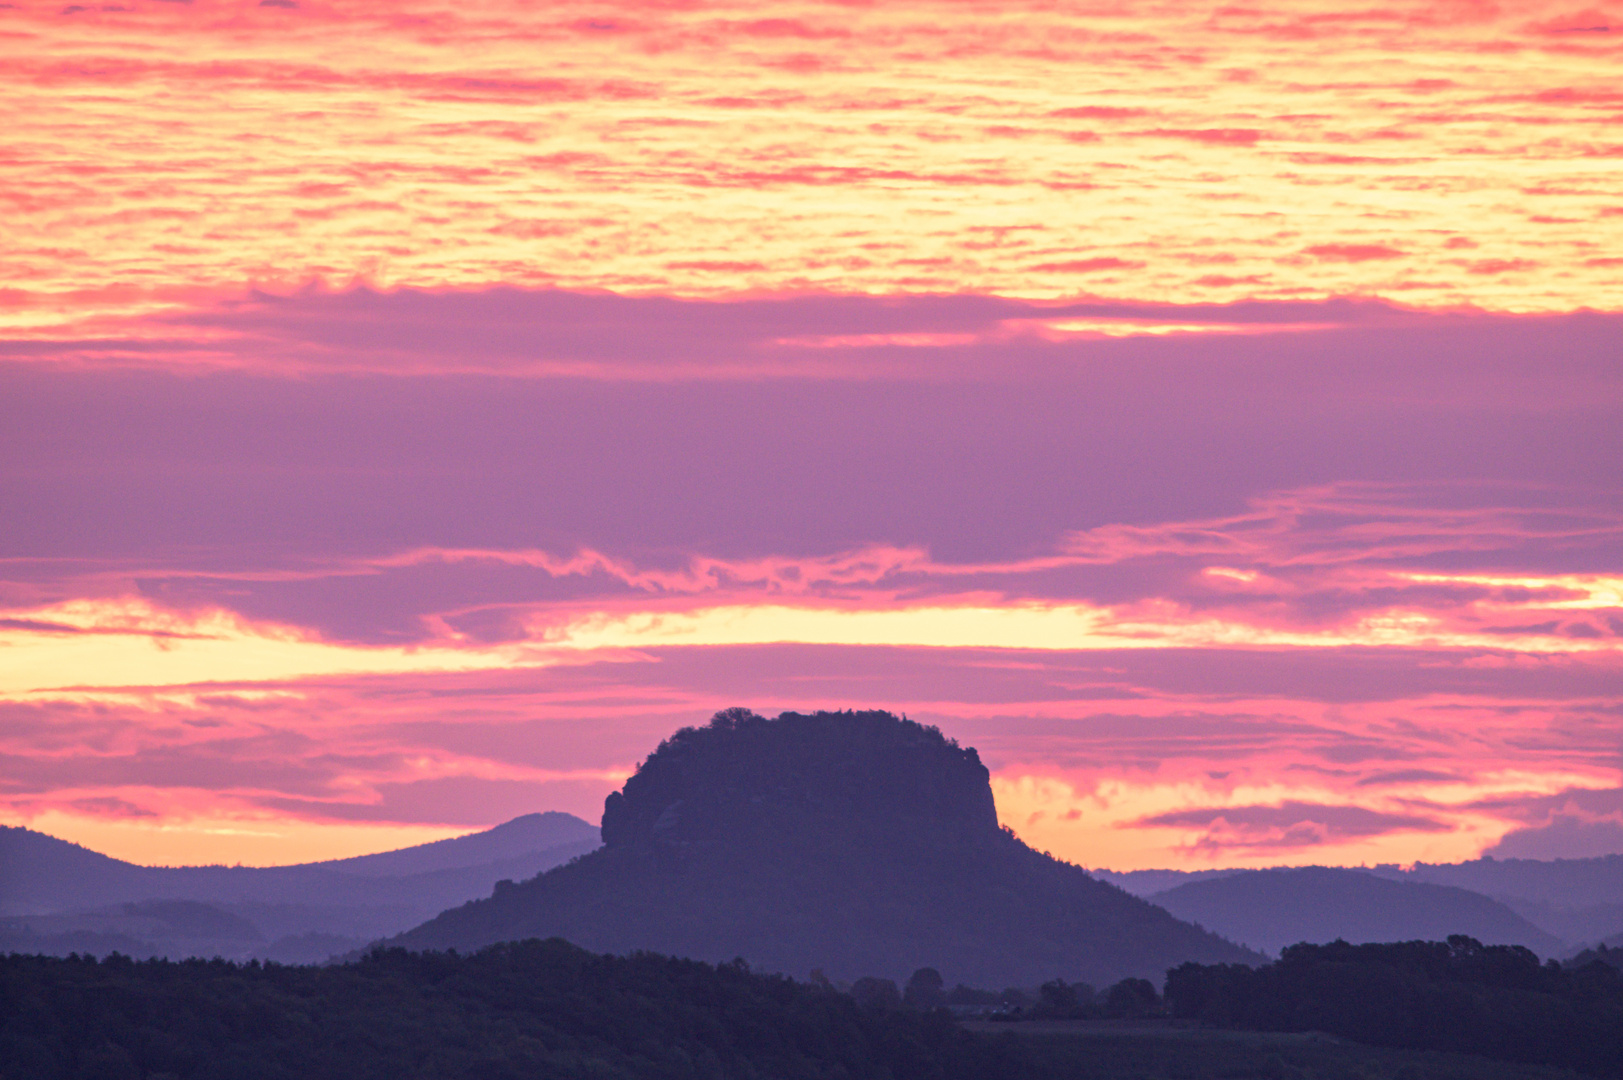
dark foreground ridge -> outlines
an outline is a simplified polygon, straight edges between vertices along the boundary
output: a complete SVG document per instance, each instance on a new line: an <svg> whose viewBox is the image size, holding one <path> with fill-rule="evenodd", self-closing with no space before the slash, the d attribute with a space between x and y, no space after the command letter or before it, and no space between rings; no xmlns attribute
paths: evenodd
<svg viewBox="0 0 1623 1080"><path fill-rule="evenodd" d="M683 729L661 745L605 804L600 850L518 885L500 884L492 897L453 909L394 940L407 948L472 950L498 941L558 936L596 952L625 953L642 949L715 961L741 956L756 967L804 977L816 969L838 981L870 975L899 979L928 965L952 981L984 986L1033 985L1058 977L1105 986L1129 975L1159 980L1166 968L1186 961L1258 963L1261 958L1023 844L998 824L987 771L976 754L930 729L883 712L785 714L774 720L731 709L701 729Z"/></svg>

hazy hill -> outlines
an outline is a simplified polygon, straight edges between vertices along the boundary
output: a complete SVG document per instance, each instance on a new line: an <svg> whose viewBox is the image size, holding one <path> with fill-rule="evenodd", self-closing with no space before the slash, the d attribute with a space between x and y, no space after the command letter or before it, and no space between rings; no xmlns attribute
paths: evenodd
<svg viewBox="0 0 1623 1080"><path fill-rule="evenodd" d="M1188 882L1151 898L1180 918L1190 920L1231 939L1273 952L1299 942L1325 943L1340 939L1353 943L1444 939L1460 933L1490 945L1524 945L1545 958L1566 952L1565 944L1486 896L1460 888L1409 881L1393 881L1361 870L1312 867L1248 871Z"/></svg>
<svg viewBox="0 0 1623 1080"><path fill-rule="evenodd" d="M1366 872L1389 880L1451 886L1474 891L1501 903L1544 932L1562 940L1571 948L1623 936L1623 854L1591 858L1546 860L1482 858L1456 864L1418 864L1406 869L1389 863L1370 868ZM1158 869L1122 872L1096 869L1090 872L1138 896L1151 897L1189 882L1243 873L1232 869L1185 871Z"/></svg>
<svg viewBox="0 0 1623 1080"><path fill-rule="evenodd" d="M1239 869L1217 869L1190 871L1162 869L1150 869L1122 872L1105 869L1090 869L1089 873L1096 878L1114 884L1133 895L1148 898L1191 881L1231 876L1245 871Z"/></svg>
<svg viewBox="0 0 1623 1080"><path fill-rule="evenodd" d="M1544 860L1483 858L1457 864L1416 864L1408 870L1389 865L1375 867L1371 872L1397 880L1409 880L1467 888L1500 900L1530 922L1574 944L1623 935L1623 854L1591 858Z"/></svg>
<svg viewBox="0 0 1623 1080"><path fill-rule="evenodd" d="M1457 864L1435 864L1417 863L1407 870L1391 865L1377 866L1370 871L1383 876L1463 887L1490 895L1504 895L1576 906L1623 904L1623 854L1592 858L1543 860L1482 858Z"/></svg>
<svg viewBox="0 0 1623 1080"><path fill-rule="evenodd" d="M381 890L368 878L415 878L421 889L433 890L434 873L502 863L520 864L538 852L567 846L588 850L597 843L597 829L573 815L553 812L526 815L482 833L356 858L266 868L202 866L172 868L137 866L25 828L0 827L0 914L40 914L152 898L181 898L205 901L295 902L317 904L375 901L385 895L398 895L398 889Z"/></svg>
<svg viewBox="0 0 1623 1080"><path fill-rule="evenodd" d="M137 866L25 828L0 828L0 949L61 954L76 951L104 955L114 950L133 956L255 956L296 963L319 960L413 925L443 909L488 893L497 881L531 876L598 846L597 829L570 814L530 814L478 834L357 858L270 868L209 866L170 868Z"/></svg>
<svg viewBox="0 0 1623 1080"><path fill-rule="evenodd" d="M554 811L524 815L483 832L381 853L306 865L320 867L368 877L403 877L501 862L521 858L537 851L566 846L593 848L600 843L598 828L573 815Z"/></svg>
<svg viewBox="0 0 1623 1080"><path fill-rule="evenodd" d="M701 729L683 729L661 745L605 804L602 850L453 910L395 940L408 948L472 949L503 940L560 936L593 951L623 953L643 949L710 960L741 956L757 967L804 976L815 968L838 980L872 974L899 979L928 964L951 980L986 986L1029 985L1056 977L1106 984L1129 974L1156 978L1186 958L1245 963L1258 958L1064 863L1034 851L998 825L987 771L975 754L929 729L882 712L785 714L774 720L731 709Z"/></svg>

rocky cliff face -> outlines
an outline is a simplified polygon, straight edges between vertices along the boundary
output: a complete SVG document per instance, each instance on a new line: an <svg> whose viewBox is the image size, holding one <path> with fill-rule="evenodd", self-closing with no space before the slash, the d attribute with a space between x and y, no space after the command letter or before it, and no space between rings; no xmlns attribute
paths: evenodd
<svg viewBox="0 0 1623 1080"><path fill-rule="evenodd" d="M874 975L898 979L921 967L935 967L950 980L988 987L1029 986L1057 977L1103 984L1130 975L1160 979L1166 969L1184 961L1245 962L1261 959L1071 866L1034 851L998 825L987 771L974 750L960 747L934 730L882 712L788 713L772 720L730 709L705 727L684 729L665 741L605 804L601 849L572 863L448 912L395 940L406 947L469 949L504 940L558 936L596 952L654 951L715 961L742 957L756 966L803 977L816 968L839 980Z"/></svg>

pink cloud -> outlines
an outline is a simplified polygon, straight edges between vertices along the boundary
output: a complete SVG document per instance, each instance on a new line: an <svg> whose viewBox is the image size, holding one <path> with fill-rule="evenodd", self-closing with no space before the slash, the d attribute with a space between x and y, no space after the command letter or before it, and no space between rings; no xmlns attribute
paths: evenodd
<svg viewBox="0 0 1623 1080"><path fill-rule="evenodd" d="M1055 110L1046 114L1057 119L1082 119L1105 120L1126 119L1141 115L1149 110L1138 107L1112 106L1074 106Z"/></svg>
<svg viewBox="0 0 1623 1080"><path fill-rule="evenodd" d="M1537 261L1525 259L1487 259L1470 262L1466 267L1468 273L1491 275L1509 273L1520 273L1536 269L1541 265Z"/></svg>
<svg viewBox="0 0 1623 1080"><path fill-rule="evenodd" d="M1091 273L1103 270L1124 269L1133 269L1144 267L1145 263L1126 260L1114 256L1041 263L1031 267L1033 272L1050 273Z"/></svg>
<svg viewBox="0 0 1623 1080"><path fill-rule="evenodd" d="M1245 806L1179 811L1144 818L1135 823L1138 827L1193 828L1206 830L1193 846L1224 850L1240 847L1285 851L1296 848L1321 846L1332 839L1373 836L1393 832L1445 832L1450 826L1427 817L1376 812L1359 806L1321 805L1288 802L1278 806Z"/></svg>
<svg viewBox="0 0 1623 1080"><path fill-rule="evenodd" d="M1320 259L1337 261L1358 262L1399 258L1407 254L1403 250L1382 244L1319 244L1304 249L1306 253Z"/></svg>
<svg viewBox="0 0 1623 1080"><path fill-rule="evenodd" d="M1183 139L1205 144L1250 147L1265 137L1265 133L1256 129L1238 128L1177 129L1171 128L1158 128L1144 131L1140 134L1169 138Z"/></svg>

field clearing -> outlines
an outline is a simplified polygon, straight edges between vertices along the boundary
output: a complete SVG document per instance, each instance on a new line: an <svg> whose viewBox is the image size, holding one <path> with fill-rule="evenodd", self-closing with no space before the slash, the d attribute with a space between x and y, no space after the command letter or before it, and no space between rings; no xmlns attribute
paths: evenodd
<svg viewBox="0 0 1623 1080"><path fill-rule="evenodd" d="M1018 1040L1023 1050L1075 1080L1386 1080L1577 1080L1582 1075L1568 1070L1495 1061L1466 1055L1370 1047L1320 1032L1288 1033L1221 1030L1164 1020L1065 1020L1002 1022L964 1021L964 1029L991 1039Z"/></svg>

